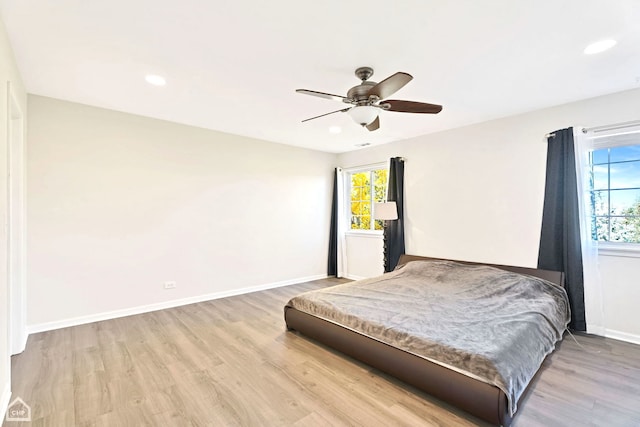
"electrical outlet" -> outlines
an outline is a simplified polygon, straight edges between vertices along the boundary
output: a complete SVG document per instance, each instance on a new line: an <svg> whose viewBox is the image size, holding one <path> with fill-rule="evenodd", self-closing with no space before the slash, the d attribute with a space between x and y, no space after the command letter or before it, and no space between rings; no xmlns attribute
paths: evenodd
<svg viewBox="0 0 640 427"><path fill-rule="evenodd" d="M172 289L176 288L176 282L174 281L167 281L165 282L164 283L164 289Z"/></svg>

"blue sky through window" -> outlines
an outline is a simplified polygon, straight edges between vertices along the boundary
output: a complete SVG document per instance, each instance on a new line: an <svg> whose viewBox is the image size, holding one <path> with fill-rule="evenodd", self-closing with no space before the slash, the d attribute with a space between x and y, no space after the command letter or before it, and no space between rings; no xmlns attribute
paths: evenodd
<svg viewBox="0 0 640 427"><path fill-rule="evenodd" d="M592 151L592 171L593 195L592 200L595 216L593 224L595 225L594 235L598 240L632 242L640 243L640 209L637 208L640 204L640 145L613 147Z"/></svg>
<svg viewBox="0 0 640 427"><path fill-rule="evenodd" d="M611 195L611 209L615 209L615 213L630 207L640 201L640 146L623 146L593 151L593 190L612 190Z"/></svg>

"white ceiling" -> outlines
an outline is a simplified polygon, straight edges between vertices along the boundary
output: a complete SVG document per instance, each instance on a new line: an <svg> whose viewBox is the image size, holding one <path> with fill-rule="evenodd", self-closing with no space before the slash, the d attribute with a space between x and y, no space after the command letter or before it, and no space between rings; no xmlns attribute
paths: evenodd
<svg viewBox="0 0 640 427"><path fill-rule="evenodd" d="M0 9L27 92L282 143L332 152L353 151L361 143L376 145L640 86L640 0L371 0L363 2L344 0L217 1L213 0L0 0ZM301 124L302 119L343 108L345 104L294 93L296 87L343 95L360 81L352 74L359 65L376 69L372 81L379 81L400 70L412 74L415 78L392 98L441 104L445 107L439 115L429 115L381 112L381 129L370 133L341 113ZM619 43L608 52L589 56L582 54L586 44L605 38L615 38ZM167 86L151 87L143 78L150 73L164 75ZM344 130L335 136L327 131L334 124Z"/></svg>

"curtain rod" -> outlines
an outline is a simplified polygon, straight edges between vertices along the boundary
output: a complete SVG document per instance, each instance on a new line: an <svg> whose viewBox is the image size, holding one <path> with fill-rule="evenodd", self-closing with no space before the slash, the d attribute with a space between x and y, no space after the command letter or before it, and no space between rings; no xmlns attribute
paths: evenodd
<svg viewBox="0 0 640 427"><path fill-rule="evenodd" d="M633 121L625 122L620 123L600 126L589 128L582 128L582 133L595 132L601 132L610 130L614 130L626 128L640 125L640 120Z"/></svg>
<svg viewBox="0 0 640 427"><path fill-rule="evenodd" d="M581 129L583 133L594 132L602 132L612 130L623 129L629 127L640 126L640 120L636 120L634 121L625 122L619 123L599 126L588 128L583 128ZM547 139L551 137L555 137L555 133L548 133L543 136Z"/></svg>
<svg viewBox="0 0 640 427"><path fill-rule="evenodd" d="M360 170L369 169L375 167L380 167L384 165L388 165L388 162L383 162L361 165L351 167L343 168L339 167L341 169L348 172L354 172ZM408 160L407 159L403 157L399 157L402 162L406 162Z"/></svg>
<svg viewBox="0 0 640 427"><path fill-rule="evenodd" d="M351 172L368 169L382 167L383 167L389 164L386 162L377 162L379 163L375 163L360 165L350 167L342 168L344 171Z"/></svg>

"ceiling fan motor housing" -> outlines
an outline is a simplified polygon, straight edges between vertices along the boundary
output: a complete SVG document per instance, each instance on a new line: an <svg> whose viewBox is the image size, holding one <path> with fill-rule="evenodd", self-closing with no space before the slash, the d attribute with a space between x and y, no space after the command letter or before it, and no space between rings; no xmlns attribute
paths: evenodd
<svg viewBox="0 0 640 427"><path fill-rule="evenodd" d="M368 94L371 88L377 84L376 82L368 81L363 81L362 84L353 87L348 91L347 96L344 102L362 106L363 105L370 105L378 99L371 100Z"/></svg>

